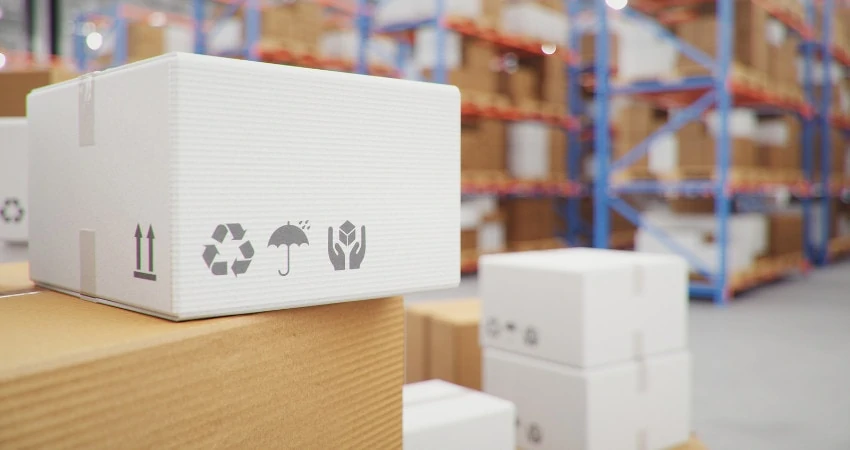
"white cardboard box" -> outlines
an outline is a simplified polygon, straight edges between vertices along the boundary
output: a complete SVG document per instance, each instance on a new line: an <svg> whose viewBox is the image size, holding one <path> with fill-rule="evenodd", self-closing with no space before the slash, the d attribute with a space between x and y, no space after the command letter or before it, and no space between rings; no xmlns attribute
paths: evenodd
<svg viewBox="0 0 850 450"><path fill-rule="evenodd" d="M20 243L28 241L28 222L29 210L27 184L28 174L28 166L27 123L26 118L0 118L0 241Z"/></svg>
<svg viewBox="0 0 850 450"><path fill-rule="evenodd" d="M78 292L102 302L178 320L358 300L454 286L459 283L459 93L456 87L179 53L170 54L37 90L28 96L32 171L43 175L31 180L30 197L35 216L31 217L31 278L39 284L64 291Z"/></svg>
<svg viewBox="0 0 850 450"><path fill-rule="evenodd" d="M690 432L691 384L691 358L686 350L651 357L640 362L633 361L591 369L578 369L495 349L485 349L483 359L483 388L485 392L514 402L517 409L517 446L527 450L657 450L669 448L688 440Z"/></svg>
<svg viewBox="0 0 850 450"><path fill-rule="evenodd" d="M515 431L516 409L511 402L483 393L467 389L439 380L432 380L403 386L403 444L405 450L459 450L476 449L499 450L514 450L516 439Z"/></svg>
<svg viewBox="0 0 850 450"><path fill-rule="evenodd" d="M551 174L550 165L551 160L550 155L550 127L544 123L531 121L508 122L507 129L507 167L511 176L523 179L538 179L549 178Z"/></svg>
<svg viewBox="0 0 850 450"><path fill-rule="evenodd" d="M577 367L590 367L624 361L653 354L687 348L687 294L688 273L685 261L677 256L644 254L623 251L575 248L571 249L542 251L482 256L479 261L479 293L482 300L482 323L480 337L482 346L501 349Z"/></svg>

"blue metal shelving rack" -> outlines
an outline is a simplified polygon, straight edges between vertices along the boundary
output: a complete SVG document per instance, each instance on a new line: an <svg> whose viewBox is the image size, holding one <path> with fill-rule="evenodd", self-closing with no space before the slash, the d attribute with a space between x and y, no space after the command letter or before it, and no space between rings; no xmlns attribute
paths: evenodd
<svg viewBox="0 0 850 450"><path fill-rule="evenodd" d="M717 304L725 304L731 296L727 260L729 221L732 199L741 194L732 189L728 179L731 145L728 122L734 99L730 81L733 43L734 17L734 0L717 0L717 59L713 58L678 38L649 18L627 7L620 12L633 20L639 20L655 28L656 32L674 44L679 51L712 72L712 76L685 78L676 83L642 82L615 88L611 85L607 71L595 70L597 108L594 118L595 162L593 243L595 247L607 248L610 234L610 209L614 210L645 230L691 263L710 282L690 284L691 296L710 297ZM647 152L651 140L663 133L676 131L686 123L695 120L710 107L716 108L720 120L716 142L715 181L686 181L675 183L644 181L614 185L610 183L611 175L634 162ZM715 237L719 249L716 272L712 273L705 264L659 229L643 220L641 214L618 196L625 193L695 195L710 193L714 198L717 221ZM610 116L609 105L613 94L641 94L706 89L705 93L694 102L674 115L668 122L618 161L611 162ZM608 29L609 8L603 0L594 0L592 4L596 26L595 68L608 67L610 47ZM811 142L813 121L809 114L801 114L803 125L802 145L808 178L811 182L812 147ZM805 54L804 92L809 105L814 104L813 99L811 60L812 52L810 48ZM806 5L806 23L811 31L814 21L815 9L811 0ZM822 152L824 176L828 176L828 151ZM825 14L824 35L829 33L829 14ZM822 121L828 119L828 105L821 108ZM825 12L831 11L832 0L826 0ZM811 227L808 210L806 216L806 228ZM828 137L824 137L823 146L828 147ZM827 66L829 57L825 56L824 61ZM810 36L801 36L805 41Z"/></svg>

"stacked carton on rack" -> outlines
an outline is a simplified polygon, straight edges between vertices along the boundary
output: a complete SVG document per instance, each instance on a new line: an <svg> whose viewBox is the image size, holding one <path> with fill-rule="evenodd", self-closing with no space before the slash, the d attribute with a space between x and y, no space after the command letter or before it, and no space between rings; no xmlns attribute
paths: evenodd
<svg viewBox="0 0 850 450"><path fill-rule="evenodd" d="M592 249L562 250L486 256L480 262L480 291L483 309L480 337L484 354L483 383L484 391L512 401L517 405L517 446L528 449L588 450L622 448L666 448L688 441L690 422L690 358L686 344L687 269L681 258Z"/></svg>

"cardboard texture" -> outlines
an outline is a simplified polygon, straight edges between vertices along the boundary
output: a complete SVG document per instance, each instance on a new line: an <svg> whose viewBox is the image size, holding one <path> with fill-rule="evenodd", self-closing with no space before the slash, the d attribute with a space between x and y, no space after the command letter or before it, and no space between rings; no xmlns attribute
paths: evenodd
<svg viewBox="0 0 850 450"><path fill-rule="evenodd" d="M8 263L0 264L0 296L32 291L36 288L29 278L29 264L25 262L18 262L16 263Z"/></svg>
<svg viewBox="0 0 850 450"><path fill-rule="evenodd" d="M550 140L551 148L549 153L550 159L551 177L555 179L568 178L568 140L565 131L559 127L552 127L550 130Z"/></svg>
<svg viewBox="0 0 850 450"><path fill-rule="evenodd" d="M314 49L318 42L322 27L322 7L317 3L301 0L270 6L261 10L261 41L265 44L274 47L282 47L287 48L296 45L303 45L305 50Z"/></svg>
<svg viewBox="0 0 850 450"><path fill-rule="evenodd" d="M667 449L685 443L690 437L691 379L691 359L688 351L679 351L598 368L581 370L538 359L489 348L484 351L484 391L513 402L517 409L517 445L523 449L556 450Z"/></svg>
<svg viewBox="0 0 850 450"><path fill-rule="evenodd" d="M166 43L166 27L154 27L142 22L129 21L127 24L127 54L128 62L133 62L161 55L166 52L167 48Z"/></svg>
<svg viewBox="0 0 850 450"><path fill-rule="evenodd" d="M631 102L619 111L614 119L614 126L617 131L614 144L614 158L619 159L627 154L658 128L659 122L656 118L656 111L650 104L643 102ZM648 169L648 156L644 155L637 160L629 167Z"/></svg>
<svg viewBox="0 0 850 450"><path fill-rule="evenodd" d="M767 13L765 9L748 1L735 1L735 35L733 55L733 59L742 64L764 73L768 71L768 46L765 32L767 21ZM711 56L717 56L717 20L713 12L683 23L676 25L676 32L682 39ZM680 54L677 63L678 69L688 75L701 75L709 73L708 69L697 64L684 55Z"/></svg>
<svg viewBox="0 0 850 450"><path fill-rule="evenodd" d="M0 117L23 117L27 116L26 101L27 95L34 89L74 78L76 74L67 70L57 68L26 71L0 71L0 107Z"/></svg>
<svg viewBox="0 0 850 450"><path fill-rule="evenodd" d="M497 119L481 118L466 118L462 120L461 133L461 169L472 171L496 171L501 172L506 169L506 151L505 122Z"/></svg>
<svg viewBox="0 0 850 450"><path fill-rule="evenodd" d="M687 348L687 296L688 273L686 262L678 256L646 254L623 251L576 248L483 256L479 260L479 290L482 300L482 324L480 336L482 347L500 349L575 367L595 367Z"/></svg>
<svg viewBox="0 0 850 450"><path fill-rule="evenodd" d="M431 380L404 386L403 396L404 450L466 450L470 449L515 450L515 428L516 410L511 402L479 392L469 390L438 380Z"/></svg>
<svg viewBox="0 0 850 450"><path fill-rule="evenodd" d="M50 292L8 297L0 301L0 403L0 447L7 448L172 448L356 448L397 449L402 447L403 303L400 297L182 323L175 323Z"/></svg>
<svg viewBox="0 0 850 450"><path fill-rule="evenodd" d="M406 357L406 382L410 383L437 378L474 389L480 389L480 350L478 342L478 325L481 310L480 301L476 299L468 299L414 304L406 307L406 323L407 331L405 339Z"/></svg>
<svg viewBox="0 0 850 450"><path fill-rule="evenodd" d="M8 242L25 243L28 238L29 203L28 198L28 135L26 118L6 118L0 117L0 242Z"/></svg>
<svg viewBox="0 0 850 450"><path fill-rule="evenodd" d="M30 204L41 213L30 221L31 278L39 284L67 292L84 293L98 301L178 320L350 301L455 286L459 283L460 95L455 87L190 54L173 53L36 91L28 97L31 170L42 175L30 182Z"/></svg>

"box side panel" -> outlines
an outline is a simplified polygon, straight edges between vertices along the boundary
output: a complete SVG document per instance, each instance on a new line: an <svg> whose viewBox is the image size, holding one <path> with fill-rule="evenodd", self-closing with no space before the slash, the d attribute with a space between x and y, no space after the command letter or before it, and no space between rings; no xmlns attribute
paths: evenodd
<svg viewBox="0 0 850 450"><path fill-rule="evenodd" d="M428 350L429 346L429 340L430 318L426 313L413 309L406 309L405 316L405 383L413 383L430 379L430 372L428 362L429 354Z"/></svg>
<svg viewBox="0 0 850 450"><path fill-rule="evenodd" d="M0 118L0 241L13 242L26 242L28 233L28 215L29 209L27 184L28 168L28 132L25 118Z"/></svg>
<svg viewBox="0 0 850 450"><path fill-rule="evenodd" d="M169 153L168 130L168 104L169 60L165 58L156 62L102 72L29 95L30 180L32 245L30 251L32 277L36 282L75 292L85 289L87 295L162 313L170 313L169 198L167 173Z"/></svg>
<svg viewBox="0 0 850 450"><path fill-rule="evenodd" d="M179 85L175 164L176 294L182 314L220 314L361 299L456 285L459 280L459 94L455 88L371 77L181 54L178 70ZM289 224L292 231L277 239L274 232Z"/></svg>

